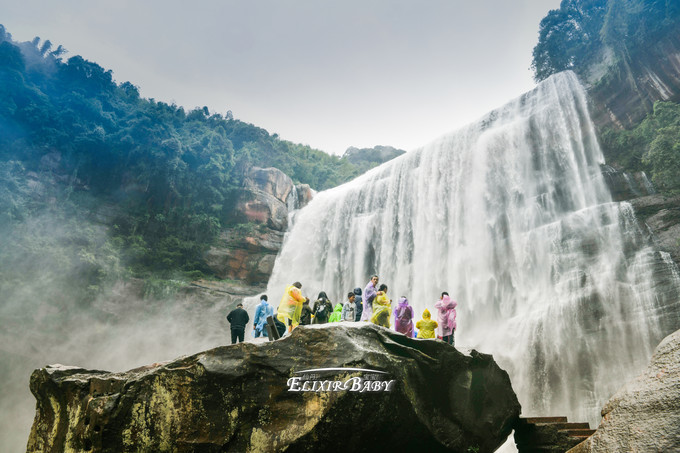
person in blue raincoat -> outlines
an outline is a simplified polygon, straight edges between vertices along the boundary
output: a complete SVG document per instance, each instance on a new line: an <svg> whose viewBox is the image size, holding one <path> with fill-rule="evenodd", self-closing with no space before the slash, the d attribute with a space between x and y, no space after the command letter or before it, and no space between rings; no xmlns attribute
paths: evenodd
<svg viewBox="0 0 680 453"><path fill-rule="evenodd" d="M273 316L273 308L268 302L268 298L266 294L261 296L260 304L257 305L255 312L253 328L253 334L256 339L261 335L267 338L268 334L266 328L267 321L267 317Z"/></svg>

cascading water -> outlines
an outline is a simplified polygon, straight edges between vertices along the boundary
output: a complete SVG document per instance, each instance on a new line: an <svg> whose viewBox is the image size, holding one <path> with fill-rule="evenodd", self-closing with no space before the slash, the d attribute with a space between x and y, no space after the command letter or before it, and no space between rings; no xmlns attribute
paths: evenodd
<svg viewBox="0 0 680 453"><path fill-rule="evenodd" d="M340 187L319 193L307 207L298 211L276 262L267 292L273 297L282 294L285 286L296 280L303 282L303 291L312 300L321 289L337 302L354 287L364 286L373 272L378 274L394 300L405 294L419 313L432 308L441 291L446 290L459 302L456 343L491 353L510 375L526 415L564 415L596 423L603 403L622 383L644 367L655 345L669 332L680 327L678 267L650 246L647 235L637 222L629 203L613 203L599 168L604 162L587 109L585 92L572 72L565 72L548 79L532 91L465 128L381 166Z"/></svg>

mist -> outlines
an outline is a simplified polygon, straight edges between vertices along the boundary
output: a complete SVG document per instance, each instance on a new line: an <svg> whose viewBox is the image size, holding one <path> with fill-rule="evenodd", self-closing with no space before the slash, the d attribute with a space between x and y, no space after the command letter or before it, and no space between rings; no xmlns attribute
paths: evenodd
<svg viewBox="0 0 680 453"><path fill-rule="evenodd" d="M35 400L29 389L29 379L33 370L54 363L111 371L121 371L194 353L229 343L229 327L225 317L237 302L232 298L207 298L170 292L166 297L143 297L143 282L122 277L103 288L90 288L82 286L93 269L91 262L103 257L87 256L88 250L103 254L110 236L107 228L93 221L78 219L80 230L88 231L89 235L73 238L73 218L64 218L60 206L51 206L40 214L19 222L4 222L0 230L0 295L0 364L0 433L5 451L24 451L35 412ZM114 259L100 264L114 270L119 264Z"/></svg>

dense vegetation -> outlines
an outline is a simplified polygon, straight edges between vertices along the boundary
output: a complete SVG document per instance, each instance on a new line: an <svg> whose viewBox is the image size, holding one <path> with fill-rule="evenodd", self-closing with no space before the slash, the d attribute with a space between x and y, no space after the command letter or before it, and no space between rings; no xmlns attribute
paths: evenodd
<svg viewBox="0 0 680 453"><path fill-rule="evenodd" d="M404 154L406 151L389 146L376 146L372 148L361 148L351 147L346 150L342 157L342 158L359 167L368 169L379 165L384 162Z"/></svg>
<svg viewBox="0 0 680 453"><path fill-rule="evenodd" d="M571 69L582 75L586 73L591 64L598 63L603 57L605 48L613 52L616 59L632 59L643 43L649 43L661 36L680 21L680 3L675 0L563 0L558 10L551 10L541 22L539 28L539 41L533 51L532 67L536 81L540 81L560 71Z"/></svg>
<svg viewBox="0 0 680 453"><path fill-rule="evenodd" d="M660 191L671 194L680 194L680 104L672 102L656 102L652 113L632 130L618 130L608 129L604 130L601 136L602 144L607 161L627 170L643 170L652 175L652 181Z"/></svg>
<svg viewBox="0 0 680 453"><path fill-rule="evenodd" d="M614 66L618 62L626 70L637 57L648 51L649 46L675 30L680 24L680 2L673 0L562 0L559 10L553 10L541 21L539 29L539 41L533 51L532 67L536 81L540 81L557 72L565 70L573 70L587 80L593 68L604 62L612 67L611 71L620 71ZM623 130L611 127L603 127L599 133L607 162L625 171L644 171L650 174L655 185L660 191L673 194L680 192L680 106L673 102L657 102L646 118L630 130Z"/></svg>
<svg viewBox="0 0 680 453"><path fill-rule="evenodd" d="M182 274L191 278L210 273L203 263L203 255L222 228L231 224L236 189L242 185L244 172L250 166L277 167L297 182L306 183L316 190L330 188L357 176L368 168L312 148L282 140L263 129L234 118L232 113L212 113L205 107L188 111L176 105L142 97L132 82L115 83L112 72L77 55L63 61L64 49L60 46L54 50L50 41L15 42L0 24L0 223L0 234L13 241L1 241L0 279L7 282L29 271L29 264L49 257L85 277L85 285L96 292L104 280L123 275L150 276ZM105 235L92 226L103 223L110 227ZM93 217L105 217L104 222L92 222Z"/></svg>

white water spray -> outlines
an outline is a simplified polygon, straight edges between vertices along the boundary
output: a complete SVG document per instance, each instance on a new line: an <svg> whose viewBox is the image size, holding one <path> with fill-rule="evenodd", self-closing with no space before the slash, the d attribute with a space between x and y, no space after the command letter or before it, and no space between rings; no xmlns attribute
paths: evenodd
<svg viewBox="0 0 680 453"><path fill-rule="evenodd" d="M597 423L602 405L626 379L638 372L646 363L659 340L680 323L664 316L678 311L678 269L650 246L628 203L613 203L599 168L604 162L587 109L585 92L571 71L553 76L532 91L465 128L377 168L347 184L318 194L309 205L297 213L277 261L267 290L274 301L292 281L302 281L305 294L312 299L323 289L336 303L357 285L363 288L373 272L387 285L393 300L404 294L413 304L418 314L432 306L444 289L459 302L456 342L491 354L508 371L526 415L564 415Z"/></svg>

